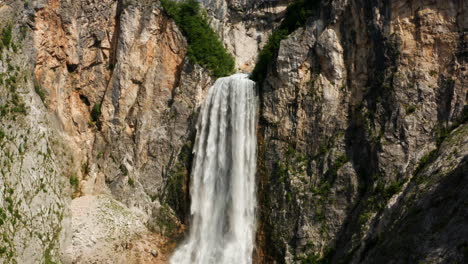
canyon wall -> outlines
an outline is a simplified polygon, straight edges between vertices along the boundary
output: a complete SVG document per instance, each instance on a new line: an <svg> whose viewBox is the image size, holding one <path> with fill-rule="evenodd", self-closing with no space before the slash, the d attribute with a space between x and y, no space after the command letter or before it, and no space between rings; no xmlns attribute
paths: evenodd
<svg viewBox="0 0 468 264"><path fill-rule="evenodd" d="M467 43L467 1L409 0L405 1L323 0L306 23L281 42L277 58L271 61L266 79L257 85L260 100L258 134L258 226L254 263L460 263L467 262L468 229L466 225L468 132ZM187 41L156 0L37 0L31 1L10 0L0 2L0 203L0 263L164 263L187 225L190 201L188 188L197 113L208 88L214 81L209 72L186 59ZM236 60L237 70L251 72L259 52L281 20L290 1L232 0L201 0L211 24Z"/></svg>
<svg viewBox="0 0 468 264"><path fill-rule="evenodd" d="M321 1L321 7L308 21L306 26L297 30L281 42L277 58L260 88L261 102L259 155L260 203L262 233L257 238L264 248L258 252L266 263L392 263L461 263L465 257L467 228L463 224L467 168L466 122L468 108L466 30L467 4L463 1L337 1Z"/></svg>
<svg viewBox="0 0 468 264"><path fill-rule="evenodd" d="M200 0L206 10L213 28L218 34L225 44L228 50L233 54L236 59L236 69L243 72L251 72L255 64L258 53L266 43L272 31L279 23L284 15L287 6L293 0Z"/></svg>
<svg viewBox="0 0 468 264"><path fill-rule="evenodd" d="M87 263L95 261L102 263L165 263L168 254L165 250L172 247L166 238L180 235L188 202L188 176L191 164L191 145L194 138L194 125L198 108L207 89L213 81L208 71L185 60L186 40L172 21L163 12L158 1L7 1L0 4L2 29L11 28L11 43L2 46L2 102L2 163L9 169L2 171L2 228L7 246L1 248L0 259L24 263L26 259L35 263L54 261Z"/></svg>

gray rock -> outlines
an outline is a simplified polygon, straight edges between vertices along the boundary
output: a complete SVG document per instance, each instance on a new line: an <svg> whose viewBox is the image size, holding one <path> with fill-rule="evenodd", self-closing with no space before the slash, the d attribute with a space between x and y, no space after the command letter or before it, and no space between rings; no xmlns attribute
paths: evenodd
<svg viewBox="0 0 468 264"><path fill-rule="evenodd" d="M304 259L325 257L333 263L389 263L394 251L403 252L397 256L402 262L405 255L413 262L424 261L435 263L459 261L463 258L462 248L463 240L460 236L450 242L442 238L451 233L451 227L444 222L440 234L424 220L434 216L437 206L427 216L423 213L417 216L406 215L408 208L421 208L412 206L409 201L400 202L398 197L419 185L414 176L424 157L435 148L438 134L458 123L466 106L466 74L451 65L467 64L455 47L462 45L457 33L460 29L458 19L448 19L455 17L457 1L438 3L433 1L378 3L339 0L335 1L323 1L319 16L310 18L306 26L297 30L282 41L276 62L260 90L262 99L259 148L260 208L260 220L264 229L259 232L260 262L272 258L281 263L297 263ZM456 160L452 154L453 164L439 178L441 184L465 170L464 160ZM440 186L436 195L422 190L416 201L430 200L437 195L448 197L448 187ZM416 234L422 230L426 239L432 231L442 237L431 244ZM453 198L453 206L447 197L447 210L456 210L460 200ZM401 229L391 237L383 234L396 226ZM416 224L408 225L393 216L395 213ZM454 228L465 231L467 226L458 221ZM460 181L461 186L454 192L461 194L466 186ZM406 247L411 237L418 246ZM445 160L449 154L439 153L440 159ZM402 230L409 235L398 235Z"/></svg>

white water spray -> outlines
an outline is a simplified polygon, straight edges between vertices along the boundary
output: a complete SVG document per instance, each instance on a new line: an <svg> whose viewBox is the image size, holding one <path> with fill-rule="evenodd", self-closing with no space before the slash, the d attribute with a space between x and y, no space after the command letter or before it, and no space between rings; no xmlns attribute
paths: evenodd
<svg viewBox="0 0 468 264"><path fill-rule="evenodd" d="M186 242L179 247L171 258L171 264L251 264L254 243L255 225L255 209L256 203L255 192L256 150L256 114L257 100L254 89L255 83L247 78L247 74L236 74L231 76L218 79L210 89L201 110L197 125L197 136L194 149L195 157L193 166L191 190L191 213L192 219L189 236Z"/></svg>

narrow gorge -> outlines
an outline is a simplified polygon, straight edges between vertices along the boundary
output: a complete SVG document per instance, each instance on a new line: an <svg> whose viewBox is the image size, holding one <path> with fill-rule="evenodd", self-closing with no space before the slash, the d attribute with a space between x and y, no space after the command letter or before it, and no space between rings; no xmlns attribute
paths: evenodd
<svg viewBox="0 0 468 264"><path fill-rule="evenodd" d="M137 0L0 0L0 263L51 264L93 263L154 264L359 264L468 263L468 1L462 0Z"/></svg>

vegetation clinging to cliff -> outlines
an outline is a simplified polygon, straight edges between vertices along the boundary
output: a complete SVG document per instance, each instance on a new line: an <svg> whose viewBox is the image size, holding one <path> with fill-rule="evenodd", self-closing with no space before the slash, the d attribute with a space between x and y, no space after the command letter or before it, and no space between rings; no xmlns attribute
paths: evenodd
<svg viewBox="0 0 468 264"><path fill-rule="evenodd" d="M187 55L192 62L197 63L211 70L215 77L220 77L228 75L234 72L235 63L233 58L224 47L222 43L218 38L217 34L210 28L206 16L202 14L200 4L194 0L185 0L181 2L175 2L171 0L161 0L161 4L166 12L176 23L186 37L188 42L188 46Z"/></svg>
<svg viewBox="0 0 468 264"><path fill-rule="evenodd" d="M252 73L251 79L260 83L265 79L267 73L268 67L277 56L280 45L280 42L297 29L304 26L308 18L312 15L314 10L317 10L321 0L297 0L288 6L285 17L280 25L273 33L268 40L268 42L260 52L254 69Z"/></svg>
<svg viewBox="0 0 468 264"><path fill-rule="evenodd" d="M2 31L1 39L0 44L0 50L4 47L9 47L12 41L12 27L11 25L7 25Z"/></svg>

